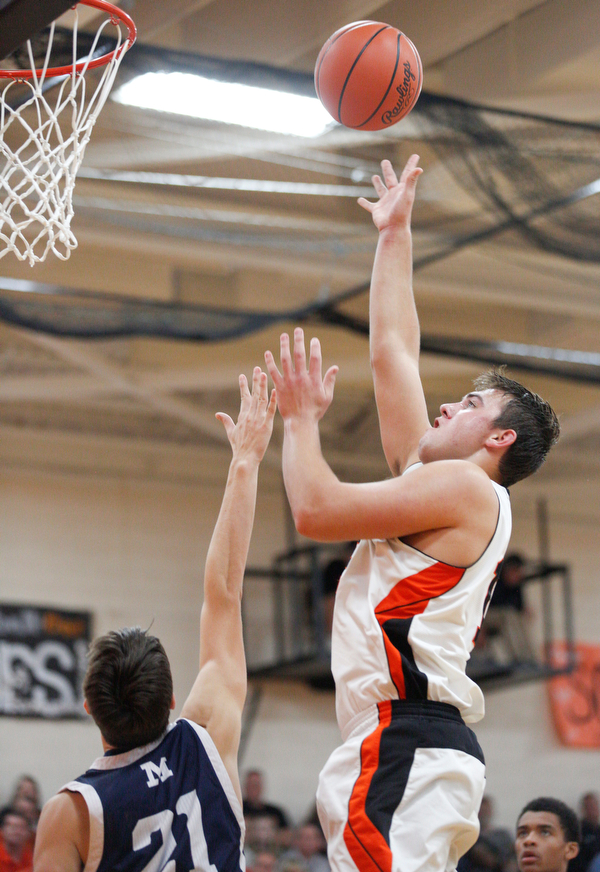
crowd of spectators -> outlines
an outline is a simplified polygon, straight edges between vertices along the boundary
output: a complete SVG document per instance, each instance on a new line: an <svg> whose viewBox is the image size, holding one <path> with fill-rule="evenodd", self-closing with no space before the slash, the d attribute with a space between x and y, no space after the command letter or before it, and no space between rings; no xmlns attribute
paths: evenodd
<svg viewBox="0 0 600 872"><path fill-rule="evenodd" d="M262 771L254 769L246 773L243 785L243 807L246 824L246 859L249 872L330 872L326 855L326 844L314 809L299 826L293 827L286 811L265 798L265 781ZM0 872L32 872L35 834L42 803L38 782L30 776L22 776L15 786L9 801L0 811ZM527 864L518 861L514 830L495 825L494 799L485 795L479 808L480 834L476 843L459 861L457 872L528 872ZM562 872L600 872L600 803L598 793L587 792L581 798L579 806L579 852ZM570 812L575 823L575 814ZM539 872L553 872L545 869Z"/></svg>
<svg viewBox="0 0 600 872"><path fill-rule="evenodd" d="M37 823L41 809L41 797L38 783L32 777L24 775L19 779L7 804L0 809L0 872L33 872L33 852Z"/></svg>
<svg viewBox="0 0 600 872"><path fill-rule="evenodd" d="M325 841L314 810L298 827L291 827L289 817L284 809L264 799L264 775L256 769L247 773L243 786L244 798L244 811L247 829L246 850L248 872L329 872ZM515 830L496 825L494 800L487 794L482 801L479 814L480 834L476 843L459 862L456 872L529 872L529 862L519 863L516 848ZM580 829L579 854L568 862L567 872L600 872L600 808L598 794L591 792L581 797L579 824ZM532 866L532 872L553 872L545 867L538 870ZM570 813L575 823L575 812Z"/></svg>
<svg viewBox="0 0 600 872"><path fill-rule="evenodd" d="M476 843L459 861L457 872L518 872L514 833L505 828L494 826L494 804L491 797L485 796L482 801L479 814L480 826L480 834ZM568 872L600 872L600 807L598 794L591 792L582 795L579 807L579 854L568 862Z"/></svg>
<svg viewBox="0 0 600 872"><path fill-rule="evenodd" d="M299 827L292 827L287 813L280 807L264 799L264 775L258 770L247 771L243 786L243 808L246 825L246 859L249 872L329 872L329 865L326 855L326 843L315 815L311 814Z"/></svg>

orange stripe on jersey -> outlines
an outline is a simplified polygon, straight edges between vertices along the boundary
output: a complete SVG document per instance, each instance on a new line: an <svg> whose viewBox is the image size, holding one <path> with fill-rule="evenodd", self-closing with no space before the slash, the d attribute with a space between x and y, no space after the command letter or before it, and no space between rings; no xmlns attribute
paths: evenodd
<svg viewBox="0 0 600 872"><path fill-rule="evenodd" d="M391 872L392 856L389 845L384 837L368 817L366 811L366 800L372 780L378 768L381 737L383 731L391 722L391 700L378 703L379 715L379 726L361 744L361 769L349 801L348 818L344 831L344 840L349 852L357 867L362 872Z"/></svg>
<svg viewBox="0 0 600 872"><path fill-rule="evenodd" d="M407 695L406 691L403 654L390 640L385 629L386 622L393 620L407 621L416 615L423 613L431 600L444 594L459 582L466 570L441 563L437 563L421 571L397 582L389 593L375 608L375 614L381 628L392 681L397 688L400 699L405 699Z"/></svg>

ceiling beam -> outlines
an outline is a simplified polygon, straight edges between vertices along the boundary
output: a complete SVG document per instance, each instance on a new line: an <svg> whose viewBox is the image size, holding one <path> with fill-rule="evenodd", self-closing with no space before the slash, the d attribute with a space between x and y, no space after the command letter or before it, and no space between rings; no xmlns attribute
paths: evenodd
<svg viewBox="0 0 600 872"><path fill-rule="evenodd" d="M599 8L597 0L548 0L448 58L442 64L445 93L457 97L465 97L472 101L500 99L530 92L535 88L535 83L549 70L566 66L585 53L597 47L600 41L598 25Z"/></svg>

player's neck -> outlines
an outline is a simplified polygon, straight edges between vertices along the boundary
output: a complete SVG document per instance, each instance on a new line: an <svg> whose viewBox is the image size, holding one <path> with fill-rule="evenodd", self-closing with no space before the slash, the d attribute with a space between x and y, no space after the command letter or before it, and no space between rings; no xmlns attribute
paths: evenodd
<svg viewBox="0 0 600 872"><path fill-rule="evenodd" d="M107 742L102 734L100 734L101 736L101 742L105 753L108 751L115 750L113 745L112 747L108 742Z"/></svg>

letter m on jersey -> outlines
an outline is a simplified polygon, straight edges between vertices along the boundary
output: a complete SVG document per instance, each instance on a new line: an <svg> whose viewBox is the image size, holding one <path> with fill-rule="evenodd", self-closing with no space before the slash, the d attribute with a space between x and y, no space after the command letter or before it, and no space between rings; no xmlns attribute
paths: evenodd
<svg viewBox="0 0 600 872"><path fill-rule="evenodd" d="M145 771L147 778L147 787L155 787L161 782L166 781L169 777L173 776L173 772L167 766L166 758L162 756L159 767L151 761L141 764L140 763L140 768Z"/></svg>

